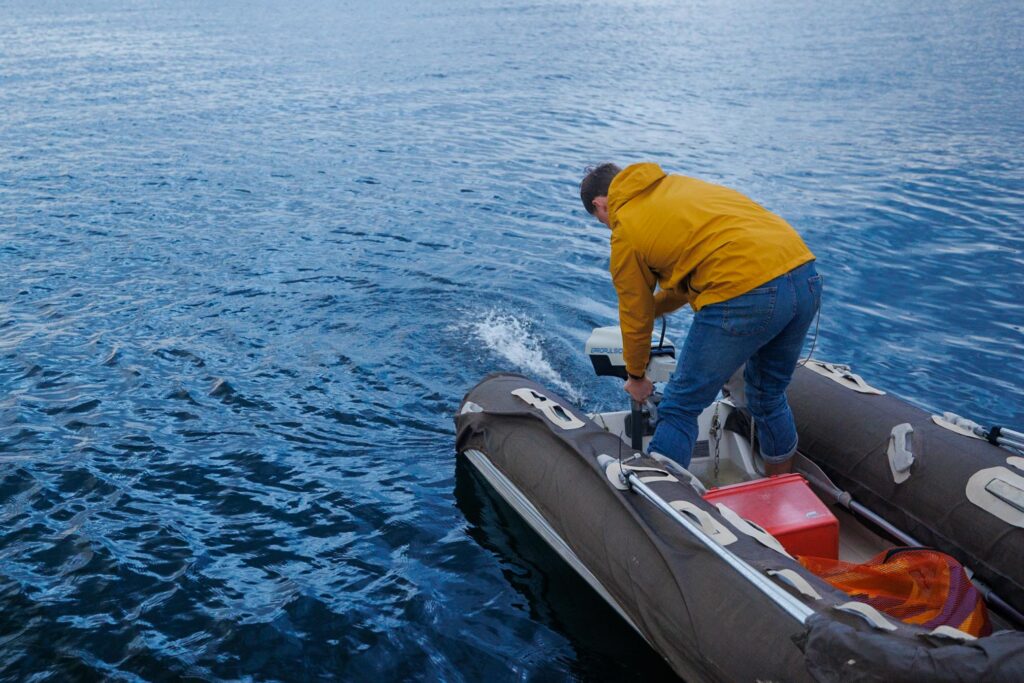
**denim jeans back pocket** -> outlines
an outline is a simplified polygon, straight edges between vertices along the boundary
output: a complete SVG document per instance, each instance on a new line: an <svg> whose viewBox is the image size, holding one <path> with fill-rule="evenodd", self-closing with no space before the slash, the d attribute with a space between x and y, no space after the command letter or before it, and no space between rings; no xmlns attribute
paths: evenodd
<svg viewBox="0 0 1024 683"><path fill-rule="evenodd" d="M821 274L817 274L808 278L808 286L809 290L812 295L815 305L816 310L820 305L823 286Z"/></svg>
<svg viewBox="0 0 1024 683"><path fill-rule="evenodd" d="M739 296L721 303L723 317L722 324L722 329L727 333L734 336L749 336L759 334L767 328L775 309L778 290L777 286L757 288Z"/></svg>

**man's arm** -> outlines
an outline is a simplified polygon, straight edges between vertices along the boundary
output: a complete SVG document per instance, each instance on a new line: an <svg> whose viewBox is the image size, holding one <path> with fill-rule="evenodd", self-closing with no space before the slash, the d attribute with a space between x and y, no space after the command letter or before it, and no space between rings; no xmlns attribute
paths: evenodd
<svg viewBox="0 0 1024 683"><path fill-rule="evenodd" d="M625 240L620 238L613 232L611 243L611 253L610 270L619 301L619 316L623 342L623 354L628 374L643 377L649 357L655 313L655 298L653 294L656 278L637 252Z"/></svg>
<svg viewBox="0 0 1024 683"><path fill-rule="evenodd" d="M674 289L666 290L662 289L654 295L654 314L655 318L672 312L684 306L690 301L687 293L678 291Z"/></svg>

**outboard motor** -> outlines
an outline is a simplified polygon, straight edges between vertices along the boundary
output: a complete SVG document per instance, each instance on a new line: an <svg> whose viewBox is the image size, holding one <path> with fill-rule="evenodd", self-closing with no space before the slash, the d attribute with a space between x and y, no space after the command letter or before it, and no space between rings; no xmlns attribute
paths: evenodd
<svg viewBox="0 0 1024 683"><path fill-rule="evenodd" d="M597 375L618 377L624 380L628 377L623 356L623 346L621 330L618 326L594 328L584 347ZM667 382L676 368L675 347L669 339L652 340L650 359L645 375L653 382Z"/></svg>
<svg viewBox="0 0 1024 683"><path fill-rule="evenodd" d="M597 375L618 377L624 380L628 378L624 359L621 329L617 326L594 328L584 347ZM652 340L650 358L645 374L652 382L665 382L670 379L676 367L675 346L662 335L660 340ZM642 450L642 440L644 436L653 434L656 411L655 404L658 394L644 404L633 401L631 414L626 420L626 432L630 435L632 447L636 450Z"/></svg>

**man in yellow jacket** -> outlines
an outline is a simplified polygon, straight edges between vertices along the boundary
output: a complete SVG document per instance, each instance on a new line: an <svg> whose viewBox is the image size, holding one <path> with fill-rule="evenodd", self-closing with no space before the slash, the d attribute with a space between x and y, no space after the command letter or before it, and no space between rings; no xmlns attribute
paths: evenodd
<svg viewBox="0 0 1024 683"><path fill-rule="evenodd" d="M814 256L790 224L736 191L685 176L665 174L656 163L640 163L623 169L607 163L590 170L579 186L584 208L612 230L610 270L619 300L619 313L628 378L625 388L635 401L644 401L654 389L645 375L655 318L690 304L696 314L678 360L676 372L666 387L658 411L658 423L648 451L664 454L687 466L697 437L697 416L711 403L723 385L743 363L748 407L755 419L757 440L768 474L788 472L798 443L794 422L785 395L810 325L820 305L822 282L814 267Z"/></svg>

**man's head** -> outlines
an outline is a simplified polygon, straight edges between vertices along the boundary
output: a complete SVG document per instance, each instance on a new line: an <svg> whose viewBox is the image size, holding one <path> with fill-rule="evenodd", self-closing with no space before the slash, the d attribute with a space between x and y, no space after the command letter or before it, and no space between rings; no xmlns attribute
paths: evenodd
<svg viewBox="0 0 1024 683"><path fill-rule="evenodd" d="M594 167L586 168L586 174L580 185L580 197L585 209L602 223L609 227L607 196L610 185L613 179L622 169L613 163L604 163Z"/></svg>

